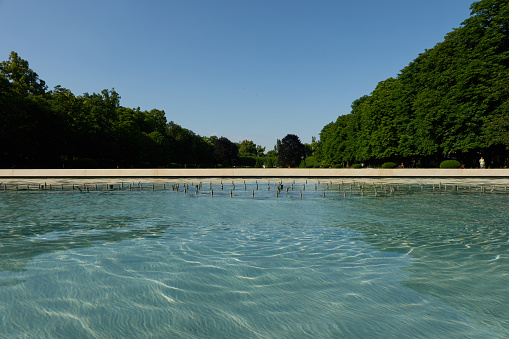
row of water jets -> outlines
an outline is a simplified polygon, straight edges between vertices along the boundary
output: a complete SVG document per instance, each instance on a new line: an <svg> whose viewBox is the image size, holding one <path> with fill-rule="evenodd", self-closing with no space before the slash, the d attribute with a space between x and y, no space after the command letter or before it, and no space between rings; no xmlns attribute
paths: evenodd
<svg viewBox="0 0 509 339"><path fill-rule="evenodd" d="M283 181L260 183L257 180L247 184L245 180L241 183L233 181L226 183L222 181L214 183L212 181L207 183L198 182L165 183L161 184L136 182L113 184L92 184L88 183L78 184L54 184L46 182L42 184L14 184L0 183L0 191L15 191L19 192L36 191L72 191L86 193L101 191L166 190L188 194L229 195L230 197L237 196L247 196L240 191L250 191L254 199L256 191L266 189L266 191L274 190L277 198L283 193L290 194L298 190L300 199L302 199L305 192L313 192L316 196L318 191L324 197L329 194L342 194L345 198L349 195L361 195L387 196L402 193L411 193L420 191L441 192L486 193L508 193L507 186L485 185L474 186L470 185L444 184L440 183L434 184L417 183L413 184L402 184L351 182L349 183L318 180L314 183L302 182L296 183L295 181L284 183Z"/></svg>

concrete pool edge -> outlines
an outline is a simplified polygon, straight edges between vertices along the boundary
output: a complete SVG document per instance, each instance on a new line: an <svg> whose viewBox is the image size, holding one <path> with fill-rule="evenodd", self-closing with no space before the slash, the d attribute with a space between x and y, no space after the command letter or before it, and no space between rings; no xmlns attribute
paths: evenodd
<svg viewBox="0 0 509 339"><path fill-rule="evenodd" d="M313 178L377 178L413 178L425 177L432 178L509 178L509 169L381 169L366 168L362 169L323 169L279 168L271 169L255 168L201 169L169 169L154 168L150 169L0 169L0 178L98 178L102 177L115 178L153 178L157 177L176 178L210 178L214 177L221 178L245 178L254 177L261 178L265 177L270 178L298 177Z"/></svg>

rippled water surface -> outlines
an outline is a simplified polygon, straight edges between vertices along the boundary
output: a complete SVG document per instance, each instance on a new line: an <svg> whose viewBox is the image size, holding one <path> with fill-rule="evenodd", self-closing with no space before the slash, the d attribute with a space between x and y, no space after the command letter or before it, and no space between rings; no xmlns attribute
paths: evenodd
<svg viewBox="0 0 509 339"><path fill-rule="evenodd" d="M0 191L0 337L7 338L393 338L509 338L509 204L509 194L492 194L418 191L384 196L347 196L337 192L305 191L301 200L299 193L283 191L277 199L274 189L257 190L254 198L250 193L254 183L250 182L247 190L221 195L218 187L215 195L167 190L81 191Z"/></svg>

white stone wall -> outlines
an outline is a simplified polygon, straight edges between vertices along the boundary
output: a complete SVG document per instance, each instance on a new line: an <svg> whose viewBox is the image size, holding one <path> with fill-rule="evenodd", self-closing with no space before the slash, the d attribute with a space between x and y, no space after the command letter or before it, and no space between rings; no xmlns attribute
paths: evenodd
<svg viewBox="0 0 509 339"><path fill-rule="evenodd" d="M277 178L292 177L306 177L310 178L331 177L357 178L374 177L454 177L458 178L481 177L509 178L509 169L373 169L369 168L363 169L303 169L297 168L293 169L283 168L268 169L240 168L231 168L229 169L0 169L0 178L54 178L113 177L124 178L143 177L163 177L176 178L193 177L197 178L204 177L225 177L229 178L242 177L273 177Z"/></svg>

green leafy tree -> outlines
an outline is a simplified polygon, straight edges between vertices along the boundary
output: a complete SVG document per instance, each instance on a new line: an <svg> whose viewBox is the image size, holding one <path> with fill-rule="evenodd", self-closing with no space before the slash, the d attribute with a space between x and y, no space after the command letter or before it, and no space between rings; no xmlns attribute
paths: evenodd
<svg viewBox="0 0 509 339"><path fill-rule="evenodd" d="M354 101L351 113L339 118L322 129L315 153L318 159L331 165L340 162L372 162L380 164L389 159L405 159L415 164L433 164L437 166L444 153L455 155L465 163L471 162L481 153L489 156L499 165L505 164L508 154L509 115L506 110L509 105L509 6L506 0L485 0L472 3L470 17L433 48L422 53L395 77L380 82L371 94Z"/></svg>
<svg viewBox="0 0 509 339"><path fill-rule="evenodd" d="M255 164L255 168L261 168L262 166L262 162L260 158L258 157L257 156Z"/></svg>
<svg viewBox="0 0 509 339"><path fill-rule="evenodd" d="M273 149L267 152L266 156L269 157L273 157L277 158L278 156L281 143L281 140L277 138L276 143Z"/></svg>
<svg viewBox="0 0 509 339"><path fill-rule="evenodd" d="M60 167L70 165L104 167L162 166L177 162L184 165L201 166L213 164L213 142L202 137L172 122L167 123L165 111L155 109L144 111L120 106L120 95L113 89L91 94L87 93L77 96L67 89L59 86L48 92L45 83L29 66L28 62L12 52L8 61L0 62L0 123L5 130L0 135L0 167Z"/></svg>
<svg viewBox="0 0 509 339"><path fill-rule="evenodd" d="M258 154L258 150L256 144L252 141L248 140L244 140L238 144L238 150L239 156L257 156Z"/></svg>
<svg viewBox="0 0 509 339"><path fill-rule="evenodd" d="M266 156L269 157L277 157L277 152L275 150L271 150L267 152Z"/></svg>
<svg viewBox="0 0 509 339"><path fill-rule="evenodd" d="M257 145L257 154L259 157L263 157L265 152L266 147L260 146L262 145Z"/></svg>
<svg viewBox="0 0 509 339"><path fill-rule="evenodd" d="M228 166L232 166L236 165L238 154L238 149L236 144L235 144L225 137L221 137L216 139L214 143L214 156L217 164L222 164Z"/></svg>
<svg viewBox="0 0 509 339"><path fill-rule="evenodd" d="M274 167L274 163L271 157L266 157L266 164L265 162L266 168L272 168Z"/></svg>
<svg viewBox="0 0 509 339"><path fill-rule="evenodd" d="M0 135L0 165L4 168L10 168L20 163L24 155L30 148L27 138L29 138L32 130L32 124L29 113L26 111L24 103L16 92L12 84L5 75L0 73L0 125L3 126Z"/></svg>
<svg viewBox="0 0 509 339"><path fill-rule="evenodd" d="M4 167L50 167L59 162L59 154L61 150L61 127L62 121L56 112L52 111L48 101L45 82L29 67L29 63L25 60L21 59L17 53L11 52L9 60L0 63L0 122L2 126L2 133L0 146L2 157L0 164Z"/></svg>
<svg viewBox="0 0 509 339"><path fill-rule="evenodd" d="M199 166L213 163L213 146L204 138L196 134L190 130L186 129L171 121L167 127L167 132L173 141L172 143L173 151L175 152L176 162L185 165Z"/></svg>
<svg viewBox="0 0 509 339"><path fill-rule="evenodd" d="M10 54L8 61L4 61L0 63L0 74L6 77L12 84L14 90L21 95L26 96L30 94L37 95L41 95L46 93L47 87L44 81L39 78L36 72L29 68L29 62L20 58L16 52L12 51Z"/></svg>
<svg viewBox="0 0 509 339"><path fill-rule="evenodd" d="M280 166L285 166L294 167L299 165L302 160L305 156L305 148L298 137L297 135L289 134L283 138L279 147L279 158L278 158Z"/></svg>
<svg viewBox="0 0 509 339"><path fill-rule="evenodd" d="M279 152L281 145L282 142L279 138L278 140L277 138L276 143L274 147L274 150L277 155L279 154Z"/></svg>

